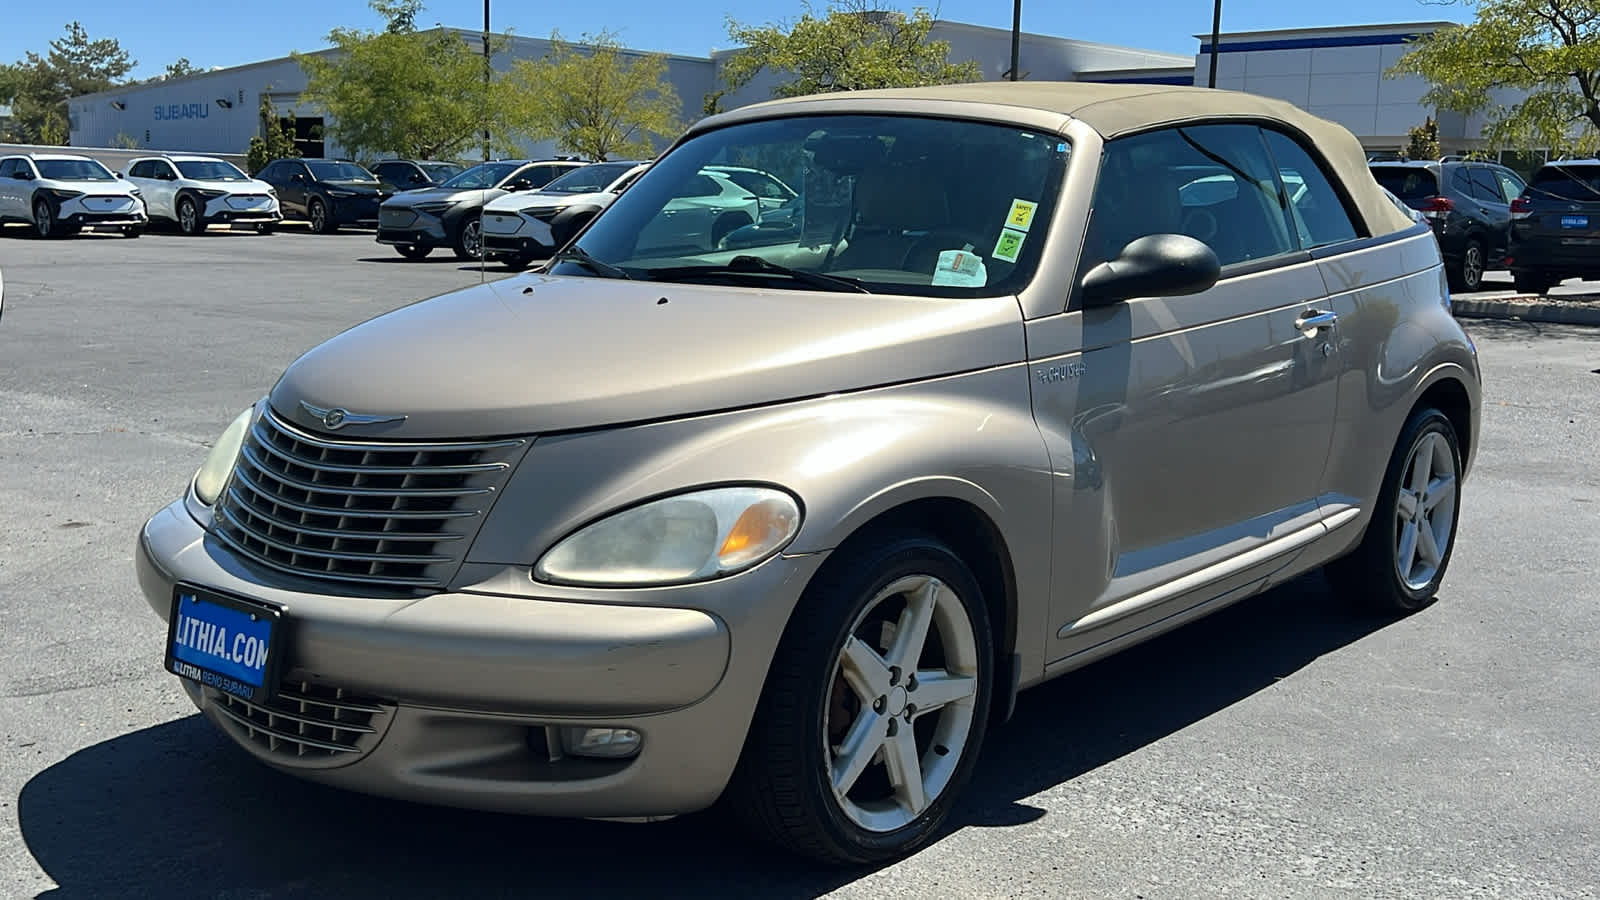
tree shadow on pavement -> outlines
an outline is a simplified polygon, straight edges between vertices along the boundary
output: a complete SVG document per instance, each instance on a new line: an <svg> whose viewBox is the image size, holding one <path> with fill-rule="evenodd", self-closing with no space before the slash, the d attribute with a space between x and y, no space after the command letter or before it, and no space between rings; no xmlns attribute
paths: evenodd
<svg viewBox="0 0 1600 900"><path fill-rule="evenodd" d="M428 807L357 795L309 784L265 768L225 742L199 714L90 746L33 777L22 789L17 810L24 839L37 864L61 887L42 896L63 900L108 896L384 898L456 896L707 896L816 897L867 873L816 867L752 844L719 818L705 813L651 825L532 818ZM992 732L976 777L956 810L950 827L1006 827L1046 815L1026 799L1147 745L1227 707L1380 628L1389 620L1355 614L1314 574L1021 695L1014 720Z"/></svg>

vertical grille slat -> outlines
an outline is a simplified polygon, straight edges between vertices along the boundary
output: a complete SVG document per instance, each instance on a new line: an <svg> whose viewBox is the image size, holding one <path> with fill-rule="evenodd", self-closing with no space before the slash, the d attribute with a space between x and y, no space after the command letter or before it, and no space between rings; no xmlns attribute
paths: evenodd
<svg viewBox="0 0 1600 900"><path fill-rule="evenodd" d="M240 554L268 567L313 578L420 589L441 588L461 563L468 541L495 495L500 491L527 439L423 443L336 439L299 431L267 410L247 434L236 468L214 518L214 533Z"/></svg>

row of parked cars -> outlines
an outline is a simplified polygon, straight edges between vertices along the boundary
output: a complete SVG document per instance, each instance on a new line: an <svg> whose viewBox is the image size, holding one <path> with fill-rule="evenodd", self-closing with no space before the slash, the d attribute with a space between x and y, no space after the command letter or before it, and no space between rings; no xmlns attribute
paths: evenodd
<svg viewBox="0 0 1600 900"><path fill-rule="evenodd" d="M1447 156L1439 161L1379 161L1369 165L1375 179L1385 188L1429 222L1439 242L1452 289L1467 292L1479 290L1485 271L1495 268L1510 269L1518 292L1542 294L1565 278L1600 278L1600 160L1554 160L1540 167L1528 181L1510 168L1489 162Z"/></svg>

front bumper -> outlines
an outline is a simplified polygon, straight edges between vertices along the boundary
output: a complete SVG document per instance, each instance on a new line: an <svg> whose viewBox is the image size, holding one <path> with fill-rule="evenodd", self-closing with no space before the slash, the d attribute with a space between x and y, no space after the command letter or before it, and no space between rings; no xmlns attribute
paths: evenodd
<svg viewBox="0 0 1600 900"><path fill-rule="evenodd" d="M534 257L546 255L552 252L553 247L534 238L526 236L506 236L485 234L483 238L484 254L489 257L512 256L521 256Z"/></svg>
<svg viewBox="0 0 1600 900"><path fill-rule="evenodd" d="M276 203L260 207L239 209L231 205L228 197L220 197L212 200L207 203L203 218L206 223L243 224L277 223L283 219L280 209Z"/></svg>
<svg viewBox="0 0 1600 900"><path fill-rule="evenodd" d="M167 619L176 583L183 582L283 605L288 626L279 666L284 682L364 697L383 711L383 726L353 751L328 759L302 757L242 728L223 696L185 680L182 685L205 715L245 750L282 771L344 788L421 802L522 813L593 817L669 816L706 808L720 795L738 758L782 625L771 616L746 618L747 628L713 612L662 603L703 594L707 608L752 609L769 602L791 605L821 557L778 558L741 576L701 587L697 593L630 591L625 603L580 602L462 590L419 598L350 597L291 589L284 580L261 576L206 534L181 500L156 514L143 528L135 555L139 583L151 608ZM554 729L564 726L633 728L644 737L639 755L626 759L589 759L552 753Z"/></svg>
<svg viewBox="0 0 1600 900"><path fill-rule="evenodd" d="M402 214L389 211L381 211L376 238L377 243L396 245L412 245L434 248L448 246L450 242L449 232L442 218L426 213L417 213L407 210Z"/></svg>
<svg viewBox="0 0 1600 900"><path fill-rule="evenodd" d="M64 210L58 217L58 221L64 224L86 227L105 226L145 226L149 220L141 207L128 211L102 212L88 212L82 211L68 212Z"/></svg>
<svg viewBox="0 0 1600 900"><path fill-rule="evenodd" d="M381 201L377 198L366 198L362 197L344 198L330 197L330 219L338 225L376 225L379 220L379 207Z"/></svg>

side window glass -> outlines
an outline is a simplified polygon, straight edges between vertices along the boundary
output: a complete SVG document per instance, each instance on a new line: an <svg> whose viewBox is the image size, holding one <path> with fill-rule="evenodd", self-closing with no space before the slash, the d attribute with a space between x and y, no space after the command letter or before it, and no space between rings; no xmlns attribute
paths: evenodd
<svg viewBox="0 0 1600 900"><path fill-rule="evenodd" d="M1340 196L1322 167L1298 142L1279 132L1263 130L1267 143L1278 169L1288 201L1288 207L1299 235L1301 246L1307 249L1352 240L1358 237L1358 232Z"/></svg>
<svg viewBox="0 0 1600 900"><path fill-rule="evenodd" d="M1297 249L1281 207L1277 181L1255 125L1216 125L1163 130L1115 140L1107 145L1093 204L1083 263L1085 268L1113 258L1133 239L1153 234L1178 233L1189 235L1211 246L1224 266L1275 256Z"/></svg>
<svg viewBox="0 0 1600 900"><path fill-rule="evenodd" d="M145 174L149 165L144 162L139 162L134 164L128 169L127 173L130 178L140 178L147 177Z"/></svg>
<svg viewBox="0 0 1600 900"><path fill-rule="evenodd" d="M1502 194L1508 203L1520 196L1525 187L1524 183L1512 173L1502 170L1494 170L1494 174L1499 182Z"/></svg>
<svg viewBox="0 0 1600 900"><path fill-rule="evenodd" d="M15 173L16 169L15 161L10 159L0 161L0 178L9 178Z"/></svg>
<svg viewBox="0 0 1600 900"><path fill-rule="evenodd" d="M1475 166L1471 168L1470 176L1474 189L1474 196L1482 201L1503 204L1507 202L1494 178L1493 173L1485 167Z"/></svg>
<svg viewBox="0 0 1600 900"><path fill-rule="evenodd" d="M1472 189L1470 181L1464 168L1458 167L1453 172L1451 179L1451 188L1468 196L1472 196Z"/></svg>

